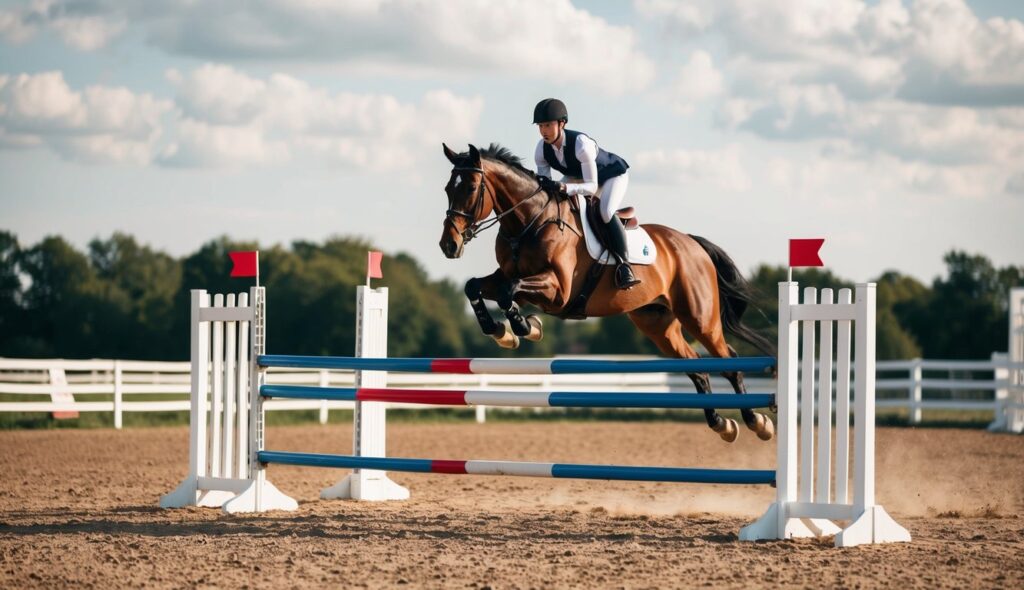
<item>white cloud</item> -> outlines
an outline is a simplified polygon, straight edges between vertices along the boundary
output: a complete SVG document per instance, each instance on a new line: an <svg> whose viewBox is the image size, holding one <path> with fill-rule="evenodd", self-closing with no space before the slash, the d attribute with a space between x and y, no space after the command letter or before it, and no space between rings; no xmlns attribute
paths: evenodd
<svg viewBox="0 0 1024 590"><path fill-rule="evenodd" d="M647 86L654 77L654 64L638 49L637 36L630 27L612 25L565 0L455 0L437 3L420 0L368 0L348 2L258 0L243 3L166 0L126 3L109 0L39 0L32 6L0 12L0 29L10 41L27 39L40 27L54 28L70 45L84 50L101 47L127 28L136 28L153 44L171 53L218 61L255 60L318 63L405 74L511 74L557 82L578 82L611 94ZM607 72L616 72L617 84L607 84Z"/></svg>
<svg viewBox="0 0 1024 590"><path fill-rule="evenodd" d="M51 25L65 42L72 47L85 51L92 51L105 46L122 32L126 26L125 20L117 19L108 19L100 17L86 17L84 18L64 18L53 21Z"/></svg>
<svg viewBox="0 0 1024 590"><path fill-rule="evenodd" d="M915 0L908 9L900 0L882 0L874 4L859 0L778 0L771 2L748 2L741 0L696 0L683 9L662 0L637 0L637 11L674 29L684 31L688 41L703 33L723 37L734 58L748 58L754 65L755 74L765 78L776 78L783 73L787 82L837 85L845 95L861 98L899 96L915 102L969 105L1024 105L1024 22L996 17L981 21L962 0Z"/></svg>
<svg viewBox="0 0 1024 590"><path fill-rule="evenodd" d="M643 172L637 179L663 184L686 185L697 183L704 183L717 188L733 191L744 191L750 188L751 184L740 156L739 146L731 145L719 150L654 150L640 152L634 157L636 170Z"/></svg>
<svg viewBox="0 0 1024 590"><path fill-rule="evenodd" d="M1024 172L1017 172L1012 174L1007 181L1005 189L1008 193L1015 195L1024 195Z"/></svg>
<svg viewBox="0 0 1024 590"><path fill-rule="evenodd" d="M994 175L990 166L983 164L938 165L922 161L907 161L882 153L859 155L840 150L836 153L823 152L797 159L779 157L768 160L764 169L765 179L772 186L794 196L813 199L824 204L870 199L883 204L898 196L916 195L931 199L949 196L973 199L983 199L1006 190L1006 175Z"/></svg>
<svg viewBox="0 0 1024 590"><path fill-rule="evenodd" d="M0 148L17 149L46 146L67 159L91 162L117 162L185 167L240 167L258 165L278 165L297 160L317 159L330 165L375 170L401 165L414 166L427 155L434 157L442 140L457 144L473 140L484 105L481 97L463 97L446 90L427 91L418 102L404 102L388 94L334 93L282 73L257 78L225 65L209 64L185 74L171 69L166 76L178 90L174 102L116 87L90 86L80 90L70 88L60 71L0 77Z"/></svg>
<svg viewBox="0 0 1024 590"><path fill-rule="evenodd" d="M720 95L723 90L723 75L715 66L709 53L702 50L696 50L691 55L688 61L679 69L673 90L673 99L676 109L685 114L691 113L698 102Z"/></svg>
<svg viewBox="0 0 1024 590"><path fill-rule="evenodd" d="M37 31L37 27L29 22L14 10L8 10L6 11L0 11L0 34L8 43L17 44L25 43L33 37Z"/></svg>
<svg viewBox="0 0 1024 590"><path fill-rule="evenodd" d="M107 45L126 28L127 22L122 15L99 10L98 4L90 2L49 0L33 0L23 6L0 11L0 34L10 43L24 43L36 35L41 28L46 27L51 29L69 46L86 51L91 51Z"/></svg>
<svg viewBox="0 0 1024 590"><path fill-rule="evenodd" d="M240 167L248 165L275 164L284 164L290 159L290 151L286 142L269 140L260 128L249 126L229 126L212 124L185 118L177 126L178 140L168 146L161 155L160 160L164 165L187 167Z"/></svg>
<svg viewBox="0 0 1024 590"><path fill-rule="evenodd" d="M390 95L343 92L332 93L285 74L273 74L265 79L252 77L229 66L208 64L186 75L170 70L167 78L177 87L177 102L187 118L179 127L178 140L165 151L163 162L175 165L202 166L242 165L278 161L300 155L319 158L333 164L370 169L384 169L400 162L407 164L418 160L429 149L431 154L442 139L455 143L472 140L483 108L481 97L464 98L445 90L427 92L419 103L405 103Z"/></svg>
<svg viewBox="0 0 1024 590"><path fill-rule="evenodd" d="M891 156L903 162L887 168L914 190L947 188L953 194L974 195L967 183L999 193L1015 187L1009 175L1024 166L1024 29L1020 20L978 18L962 0L917 0L908 7L898 0L869 3L861 0L746 2L739 0L697 0L683 7L660 0L637 0L638 11L666 25L683 43L723 41L722 74L727 81L716 119L726 130L743 129L771 140L829 141L839 139L849 142L851 154L844 158Z"/></svg>
<svg viewBox="0 0 1024 590"><path fill-rule="evenodd" d="M151 160L162 130L161 118L172 109L172 102L158 99L148 94L136 94L125 88L91 86L81 91L71 90L60 72L47 72L33 75L0 76L0 142L9 147L48 146L69 159L93 162L114 162L145 163Z"/></svg>

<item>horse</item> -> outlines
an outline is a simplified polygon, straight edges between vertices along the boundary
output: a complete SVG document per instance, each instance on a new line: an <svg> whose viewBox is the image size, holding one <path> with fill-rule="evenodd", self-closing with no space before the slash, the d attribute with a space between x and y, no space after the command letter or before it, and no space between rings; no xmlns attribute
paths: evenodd
<svg viewBox="0 0 1024 590"><path fill-rule="evenodd" d="M543 336L542 322L535 315L524 317L520 306L531 305L550 315L566 317L596 262L588 253L583 235L583 219L567 200L543 191L535 173L525 168L520 159L503 146L493 144L481 151L471 144L467 153L456 153L443 143L444 154L453 166L446 188L448 204L439 245L446 258L459 259L468 241L494 225L499 226L495 246L498 268L489 276L470 278L464 290L483 332L510 349L518 346L520 337L538 342ZM625 313L635 326L668 357L695 358L699 356L684 337L684 330L716 357L735 357L737 352L726 342L725 332L748 342L769 356L775 356L772 343L742 323L741 317L753 299L751 288L727 254L708 240L661 225L644 224L658 251L654 264L633 266L640 284L628 290L617 289L611 273L602 271L582 313L586 317L603 317ZM715 409L705 409L707 425L726 442L733 442L738 436L737 421L720 416ZM763 440L771 440L775 427L768 416L746 409L741 411L744 423ZM699 393L711 394L710 378L707 373L688 374ZM736 393L746 393L742 372L723 372ZM509 325L494 321L483 300L494 301L505 314Z"/></svg>

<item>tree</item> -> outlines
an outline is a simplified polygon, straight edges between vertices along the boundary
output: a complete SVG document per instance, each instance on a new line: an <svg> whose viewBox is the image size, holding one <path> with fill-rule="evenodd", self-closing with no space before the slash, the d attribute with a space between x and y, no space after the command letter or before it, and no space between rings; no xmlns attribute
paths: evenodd
<svg viewBox="0 0 1024 590"><path fill-rule="evenodd" d="M27 345L23 340L27 331L20 301L20 297L22 289L17 266L20 255L20 247L14 234L4 231L0 231L0 356L11 356L17 354L19 350L23 350Z"/></svg>
<svg viewBox="0 0 1024 590"><path fill-rule="evenodd" d="M103 299L98 279L87 258L59 237L46 237L38 244L21 252L18 258L18 270L26 277L28 285L23 294L23 311L27 332L21 346L25 347L24 356L69 356L75 358L87 358L102 355L109 320L117 314L117 310Z"/></svg>
<svg viewBox="0 0 1024 590"><path fill-rule="evenodd" d="M900 320L915 336L924 358L949 358L958 359L987 358L993 350L1005 350L1007 339L1007 294L1010 288L1024 283L1024 268L1013 266L997 270L986 257L953 250L944 257L947 267L948 277L935 279L930 292L920 291L915 298L897 302L893 309Z"/></svg>

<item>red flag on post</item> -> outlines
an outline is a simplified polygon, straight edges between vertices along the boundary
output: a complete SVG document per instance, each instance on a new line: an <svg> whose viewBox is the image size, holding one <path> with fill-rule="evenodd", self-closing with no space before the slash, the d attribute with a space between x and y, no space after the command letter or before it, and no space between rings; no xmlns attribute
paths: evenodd
<svg viewBox="0 0 1024 590"><path fill-rule="evenodd" d="M229 255L233 265L230 274L231 277L254 277L258 276L258 251L241 251L239 252L230 252Z"/></svg>
<svg viewBox="0 0 1024 590"><path fill-rule="evenodd" d="M383 253L375 251L368 251L367 280L375 278L379 279L383 278L382 265Z"/></svg>
<svg viewBox="0 0 1024 590"><path fill-rule="evenodd" d="M820 267L824 265L819 255L819 251L825 240L823 239L791 239L789 242L789 267Z"/></svg>

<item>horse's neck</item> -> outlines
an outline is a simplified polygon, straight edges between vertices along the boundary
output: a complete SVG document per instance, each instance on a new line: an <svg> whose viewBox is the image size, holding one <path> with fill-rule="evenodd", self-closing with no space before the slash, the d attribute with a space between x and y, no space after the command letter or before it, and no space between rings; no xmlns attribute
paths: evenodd
<svg viewBox="0 0 1024 590"><path fill-rule="evenodd" d="M501 214L511 210L513 211L502 218L500 223L503 230L507 234L518 233L524 230L527 225L539 215L544 215L542 210L547 201L544 195L536 196L538 188L535 183L527 182L520 178L513 171L502 169L496 176L500 182L494 184L494 193L495 199L494 208L497 214ZM530 198L530 202L522 202Z"/></svg>

